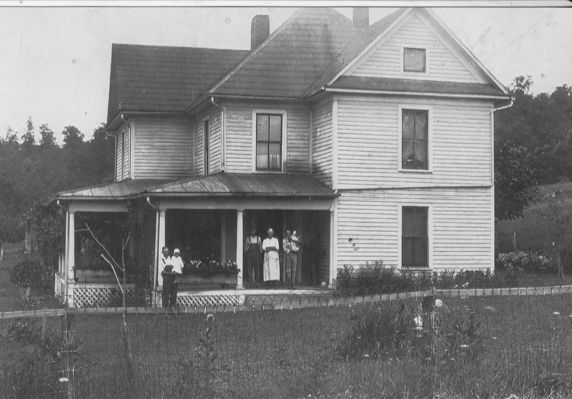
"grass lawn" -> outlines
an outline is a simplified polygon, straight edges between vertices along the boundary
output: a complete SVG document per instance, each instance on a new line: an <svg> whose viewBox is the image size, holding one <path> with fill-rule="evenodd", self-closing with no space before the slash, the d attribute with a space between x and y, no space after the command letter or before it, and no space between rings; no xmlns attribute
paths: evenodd
<svg viewBox="0 0 572 399"><path fill-rule="evenodd" d="M511 393L523 397L546 397L541 393L569 384L572 374L572 295L552 296L500 297L461 299L444 298L446 308L452 312L463 312L468 305L474 309L481 323L478 330L484 341L484 352L476 361L461 356L451 359L444 353L439 355L444 364L432 366L417 358L410 357L381 360L347 360L337 358L335 349L353 325L352 315L359 307L349 307L216 314L214 321L208 323L204 314L182 314L130 315L128 319L135 366L135 384L130 391L135 398L184 398L188 397L249 398L422 398L437 394L444 398L507 398ZM96 316L78 314L72 324L79 343L77 359L76 396L83 398L127 398L121 335L121 317L116 315ZM205 334L207 326L211 327L210 336L216 340L210 343ZM210 354L212 361L205 363L205 356ZM14 346L3 345L14 352ZM61 360L56 367L64 367Z"/></svg>

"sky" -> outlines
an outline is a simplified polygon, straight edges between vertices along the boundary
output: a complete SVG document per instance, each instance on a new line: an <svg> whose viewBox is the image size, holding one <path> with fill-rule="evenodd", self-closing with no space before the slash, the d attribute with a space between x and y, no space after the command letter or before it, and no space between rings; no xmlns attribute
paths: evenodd
<svg viewBox="0 0 572 399"><path fill-rule="evenodd" d="M25 131L27 117L31 116L36 127L46 122L61 140L60 132L66 125L75 125L89 138L100 124L106 120L111 50L112 43L207 47L237 49L248 49L250 45L250 21L255 14L269 14L271 32L295 12L296 8L284 8L122 7L0 7L0 136L4 135L9 126L21 134ZM504 85L508 85L516 75L532 75L534 93L553 91L555 87L565 84L572 86L572 8L435 8L434 12ZM373 23L394 10L389 8L370 8L370 22ZM342 13L351 18L351 8L335 8Z"/></svg>

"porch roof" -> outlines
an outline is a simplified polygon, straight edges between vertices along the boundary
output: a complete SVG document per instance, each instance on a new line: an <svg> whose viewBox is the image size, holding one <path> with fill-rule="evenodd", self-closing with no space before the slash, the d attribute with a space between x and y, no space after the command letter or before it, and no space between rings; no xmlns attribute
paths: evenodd
<svg viewBox="0 0 572 399"><path fill-rule="evenodd" d="M316 179L308 175L276 174L244 174L220 173L215 175L202 176L168 183L146 189L144 192L152 195L193 197L194 196L263 197L296 197L333 198L338 195L328 186Z"/></svg>
<svg viewBox="0 0 572 399"><path fill-rule="evenodd" d="M158 186L167 182L167 180L129 180L87 187L64 191L57 193L54 199L65 200L80 200L84 199L95 200L116 200L125 199L134 196L151 187Z"/></svg>

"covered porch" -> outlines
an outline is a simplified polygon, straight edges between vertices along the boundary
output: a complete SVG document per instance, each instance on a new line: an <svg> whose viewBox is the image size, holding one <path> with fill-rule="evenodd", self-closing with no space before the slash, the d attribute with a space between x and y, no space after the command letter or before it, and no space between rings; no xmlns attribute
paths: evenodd
<svg viewBox="0 0 572 399"><path fill-rule="evenodd" d="M298 255L298 272L295 278L298 293L315 292L330 285L336 273L332 268L333 226L335 194L326 186L308 176L278 175L248 175L218 174L173 182L143 182L131 181L60 194L58 198L66 212L66 244L55 279L55 293L70 306L107 306L111 301L117 305L121 295L115 276L107 274L107 281L96 277L78 278L77 270L92 268L85 264L82 224L86 218L101 219L100 224L109 227L109 240L114 241L112 232L121 221L129 220L134 212L139 214L141 225L136 229L147 233L133 236L125 251L130 264L126 271L128 305L141 305L143 299L148 306L161 306L162 280L160 275L159 254L165 245L171 250L179 247L185 266L179 284L178 306L200 306L205 302L220 301L222 305L244 302L245 295L263 295L272 292L286 295L290 293L280 283L272 290L261 281L260 269L251 274L245 264L245 238L252 229L264 240L267 228L272 227L281 244L286 230L296 230L301 241L301 249ZM284 281L284 262L281 258L280 280ZM97 195L103 191L107 193L105 199Z"/></svg>

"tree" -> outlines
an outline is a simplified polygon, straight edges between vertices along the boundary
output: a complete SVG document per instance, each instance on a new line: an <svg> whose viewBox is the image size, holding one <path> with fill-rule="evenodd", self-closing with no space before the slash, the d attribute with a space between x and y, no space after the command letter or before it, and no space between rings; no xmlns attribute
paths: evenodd
<svg viewBox="0 0 572 399"><path fill-rule="evenodd" d="M537 182L534 172L525 166L525 162L527 155L526 149L518 146L510 141L497 141L495 144L495 216L496 220L513 219L523 216L524 211L530 204L534 202L537 192Z"/></svg>
<svg viewBox="0 0 572 399"><path fill-rule="evenodd" d="M34 127L33 122L31 117L29 115L27 122L27 126L26 131L22 136L22 142L21 146L24 151L31 151L33 148L35 144Z"/></svg>
<svg viewBox="0 0 572 399"><path fill-rule="evenodd" d="M49 128L47 124L42 124L39 129L40 129L40 135L41 137L40 142L40 146L44 147L45 148L53 148L57 146L56 142L55 141L55 136L53 131Z"/></svg>
<svg viewBox="0 0 572 399"><path fill-rule="evenodd" d="M67 147L79 146L79 145L83 144L84 136L78 128L72 125L68 125L70 126L66 126L62 132L64 139L64 148Z"/></svg>

